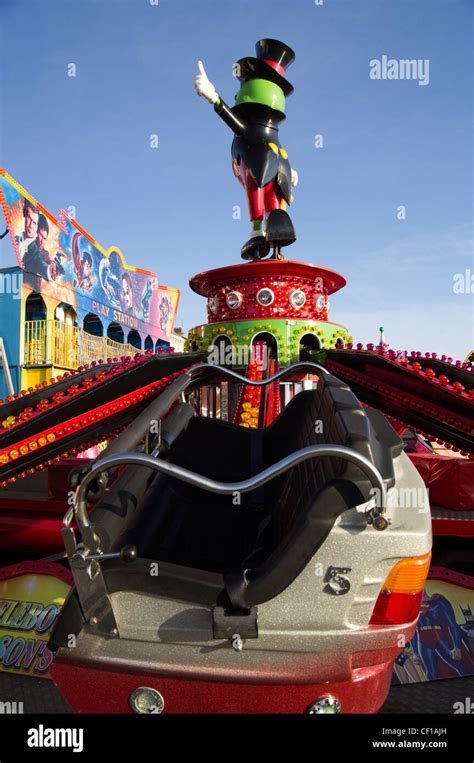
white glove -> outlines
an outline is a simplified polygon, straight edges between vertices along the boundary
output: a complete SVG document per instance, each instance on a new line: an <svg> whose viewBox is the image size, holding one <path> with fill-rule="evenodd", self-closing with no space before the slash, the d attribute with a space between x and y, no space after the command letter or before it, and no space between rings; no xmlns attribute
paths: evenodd
<svg viewBox="0 0 474 763"><path fill-rule="evenodd" d="M297 174L296 170L292 169L291 172L291 185L295 188L298 183L298 172Z"/></svg>
<svg viewBox="0 0 474 763"><path fill-rule="evenodd" d="M198 61L197 67L198 65L199 74L195 77L194 84L195 89L198 96L203 96L209 103L214 104L219 98L214 86L209 80L206 74L202 61Z"/></svg>

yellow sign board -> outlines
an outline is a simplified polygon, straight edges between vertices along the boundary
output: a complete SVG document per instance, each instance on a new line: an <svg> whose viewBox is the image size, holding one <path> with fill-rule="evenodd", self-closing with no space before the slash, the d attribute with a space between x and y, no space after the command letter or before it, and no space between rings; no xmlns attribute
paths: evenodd
<svg viewBox="0 0 474 763"><path fill-rule="evenodd" d="M50 634L71 586L72 581L69 573L62 565L24 562L24 563L0 569L0 671L24 675L49 678L49 668L54 656L47 644Z"/></svg>

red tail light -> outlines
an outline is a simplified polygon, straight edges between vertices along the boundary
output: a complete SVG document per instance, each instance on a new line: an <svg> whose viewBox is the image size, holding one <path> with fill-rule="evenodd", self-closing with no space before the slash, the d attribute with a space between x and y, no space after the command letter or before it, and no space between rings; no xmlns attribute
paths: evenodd
<svg viewBox="0 0 474 763"><path fill-rule="evenodd" d="M390 593L386 591L382 591L379 595L370 620L370 625L394 625L406 623L413 621L418 615L421 604L423 591L414 594L396 593Z"/></svg>
<svg viewBox="0 0 474 763"><path fill-rule="evenodd" d="M429 569L431 554L429 553L419 557L411 558L402 560L393 567L386 579L376 602L369 625L396 625L412 622L418 615L422 600L424 586Z"/></svg>

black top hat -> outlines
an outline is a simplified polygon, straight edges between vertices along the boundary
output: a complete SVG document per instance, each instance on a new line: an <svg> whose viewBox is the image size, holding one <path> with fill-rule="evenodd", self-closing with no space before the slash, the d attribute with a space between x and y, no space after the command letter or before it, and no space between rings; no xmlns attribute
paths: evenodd
<svg viewBox="0 0 474 763"><path fill-rule="evenodd" d="M293 92L293 86L284 78L285 70L295 59L295 53L289 46L277 40L271 39L262 39L256 43L256 53L257 57L246 57L237 61L237 78L241 81L245 81L256 78L266 79L278 85L283 91L286 97Z"/></svg>

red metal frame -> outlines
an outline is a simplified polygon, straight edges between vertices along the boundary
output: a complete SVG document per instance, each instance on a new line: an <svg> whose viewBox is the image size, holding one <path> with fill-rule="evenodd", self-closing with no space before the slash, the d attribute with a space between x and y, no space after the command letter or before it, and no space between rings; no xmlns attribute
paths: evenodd
<svg viewBox="0 0 474 763"><path fill-rule="evenodd" d="M465 588L474 589L474 576L472 576L457 572L448 568L439 566L431 566L428 576L428 580L436 579L437 580L442 580L455 585Z"/></svg>
<svg viewBox="0 0 474 763"><path fill-rule="evenodd" d="M177 372L142 387L132 392L113 399L109 402L91 409L87 412L73 417L42 431L38 434L22 439L0 451L0 462L5 463L14 460L19 462L32 452L46 447L51 443L60 440L65 440L74 432L86 429L99 420L104 420L113 416L120 411L130 407L164 388L176 378L188 369L183 369L183 371Z"/></svg>
<svg viewBox="0 0 474 763"><path fill-rule="evenodd" d="M470 520L447 520L432 518L432 530L434 536L455 537L474 537L474 521Z"/></svg>
<svg viewBox="0 0 474 763"><path fill-rule="evenodd" d="M31 561L24 561L16 564L0 567L0 581L14 578L27 574L40 574L54 576L72 586L74 582L72 574L68 568L53 562Z"/></svg>

